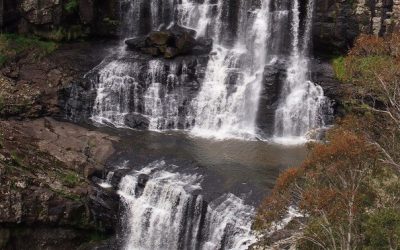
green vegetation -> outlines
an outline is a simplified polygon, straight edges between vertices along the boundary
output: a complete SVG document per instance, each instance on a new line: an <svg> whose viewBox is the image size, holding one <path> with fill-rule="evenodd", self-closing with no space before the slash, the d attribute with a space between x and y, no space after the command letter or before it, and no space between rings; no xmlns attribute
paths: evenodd
<svg viewBox="0 0 400 250"><path fill-rule="evenodd" d="M61 27L52 31L51 33L47 34L47 37L51 40L60 42L63 41L72 41L80 39L83 39L87 37L89 32L88 28L85 28L80 25L73 25L67 28L63 28Z"/></svg>
<svg viewBox="0 0 400 250"><path fill-rule="evenodd" d="M79 7L79 3L78 0L71 0L67 1L67 2L64 7L67 12L69 13L73 13L77 11Z"/></svg>
<svg viewBox="0 0 400 250"><path fill-rule="evenodd" d="M53 189L49 187L50 190L60 196L67 199L78 202L82 202L82 200L80 196L72 193L67 192L63 190L55 189Z"/></svg>
<svg viewBox="0 0 400 250"><path fill-rule="evenodd" d="M11 157L15 166L20 167L24 167L24 164L23 159L19 156L17 152L13 151L12 153L11 151Z"/></svg>
<svg viewBox="0 0 400 250"><path fill-rule="evenodd" d="M4 98L1 94L0 97L0 113L1 113L5 106L5 103ZM1 63L0 65L1 67Z"/></svg>
<svg viewBox="0 0 400 250"><path fill-rule="evenodd" d="M74 187L78 185L81 181L81 179L77 173L73 172L62 173L61 179L64 184L65 185L69 187Z"/></svg>
<svg viewBox="0 0 400 250"><path fill-rule="evenodd" d="M362 36L356 41L355 46L346 56L335 58L332 62L337 78L347 84L342 102L345 106L347 114L339 119L335 127L327 134L327 144L310 144L311 151L305 162L299 167L287 170L279 177L273 192L260 207L254 227L262 234L270 230L272 226L286 216L289 206L296 204L297 209L306 217L297 221L303 230L296 240L297 249L400 249L400 98L400 34L385 39L372 36ZM266 246L270 243L267 236L262 245Z"/></svg>
<svg viewBox="0 0 400 250"><path fill-rule="evenodd" d="M3 134L0 133L0 149L3 149L4 147L4 139Z"/></svg>
<svg viewBox="0 0 400 250"><path fill-rule="evenodd" d="M27 37L19 35L13 34L0 34L0 67L9 60L11 60L19 55L20 55L29 51L33 51L35 56L38 58L40 58L49 54L56 50L58 46L56 43L48 41L43 41L35 37Z"/></svg>
<svg viewBox="0 0 400 250"><path fill-rule="evenodd" d="M117 20L113 20L108 17L107 17L103 19L104 23L105 23L112 26L117 26L121 23Z"/></svg>
<svg viewBox="0 0 400 250"><path fill-rule="evenodd" d="M364 227L366 234L367 245L366 249L370 250L379 249L397 249L400 245L400 215L399 211L392 208L384 208L384 209L376 211L369 216L366 223Z"/></svg>
<svg viewBox="0 0 400 250"><path fill-rule="evenodd" d="M346 77L346 73L345 58L341 56L342 57L338 57L332 60L332 64L334 69L334 71L336 75L339 80L344 81Z"/></svg>

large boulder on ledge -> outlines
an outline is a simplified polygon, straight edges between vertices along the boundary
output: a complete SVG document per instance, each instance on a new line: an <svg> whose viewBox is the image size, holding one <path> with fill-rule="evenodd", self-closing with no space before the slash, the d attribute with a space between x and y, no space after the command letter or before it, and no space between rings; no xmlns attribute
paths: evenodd
<svg viewBox="0 0 400 250"><path fill-rule="evenodd" d="M196 31L176 25L172 25L166 29L159 31L154 31L144 37L139 37L126 40L125 42L129 49L134 50L157 57L158 56L170 59L180 55L191 54L198 55L211 53L212 47L212 40L205 38L195 39Z"/></svg>

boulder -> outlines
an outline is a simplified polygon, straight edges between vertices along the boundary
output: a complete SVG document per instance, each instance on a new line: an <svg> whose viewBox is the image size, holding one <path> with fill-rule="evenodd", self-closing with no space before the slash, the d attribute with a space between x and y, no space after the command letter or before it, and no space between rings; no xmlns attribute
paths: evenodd
<svg viewBox="0 0 400 250"><path fill-rule="evenodd" d="M195 40L196 31L176 25L174 25L163 30L151 32L150 34L144 37L138 37L126 40L125 42L129 50L135 50L155 57L162 56L167 59L171 59L181 55L193 54L198 55L208 54L212 49L212 40L203 38Z"/></svg>
<svg viewBox="0 0 400 250"><path fill-rule="evenodd" d="M175 57L179 54L180 54L180 53L179 49L172 47L167 47L164 53L164 57L168 59L171 59Z"/></svg>
<svg viewBox="0 0 400 250"><path fill-rule="evenodd" d="M129 49L136 50L146 47L146 37L137 37L139 38L134 38L126 40L125 42Z"/></svg>
<svg viewBox="0 0 400 250"><path fill-rule="evenodd" d="M127 114L125 117L125 124L131 128L142 129L147 129L149 126L149 121L147 118L140 114Z"/></svg>
<svg viewBox="0 0 400 250"><path fill-rule="evenodd" d="M196 42L195 46L191 49L191 53L194 55L200 55L209 54L212 50L213 44L213 40L209 38L204 38L204 37L196 40Z"/></svg>
<svg viewBox="0 0 400 250"><path fill-rule="evenodd" d="M168 43L172 38L173 33L166 31L157 31L149 34L146 40L147 45L150 46L162 46L168 44Z"/></svg>

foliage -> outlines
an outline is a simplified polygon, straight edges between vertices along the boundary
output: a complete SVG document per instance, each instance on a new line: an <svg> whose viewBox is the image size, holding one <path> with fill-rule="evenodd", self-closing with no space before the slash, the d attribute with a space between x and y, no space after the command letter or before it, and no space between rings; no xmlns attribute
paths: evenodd
<svg viewBox="0 0 400 250"><path fill-rule="evenodd" d="M313 144L309 155L306 160L300 167L287 170L278 179L272 195L266 199L260 208L254 225L257 230L264 234L285 217L290 206L296 207L305 217L298 220L301 225L301 233L296 241L298 249L398 249L400 242L400 42L400 34L395 34L390 37L384 38L363 35L358 38L348 55L335 58L332 63L337 78L346 84L347 93L342 99L347 115L336 122L335 128L327 136L328 144Z"/></svg>
<svg viewBox="0 0 400 250"><path fill-rule="evenodd" d="M77 11L79 7L79 3L78 0L69 0L65 5L64 7L67 12L69 13L73 13Z"/></svg>
<svg viewBox="0 0 400 250"><path fill-rule="evenodd" d="M65 28L61 27L52 31L49 35L48 33L48 38L54 41L59 41L57 42L66 41L73 41L79 39L88 37L87 36L89 31L80 25L72 25L72 26Z"/></svg>
<svg viewBox="0 0 400 250"><path fill-rule="evenodd" d="M16 166L20 167L24 167L24 164L23 159L19 156L17 152L13 151L12 153L11 151L11 156L12 160L15 165Z"/></svg>
<svg viewBox="0 0 400 250"><path fill-rule="evenodd" d="M345 58L341 56L332 60L332 64L334 69L335 74L339 80L344 81L346 80L346 71Z"/></svg>
<svg viewBox="0 0 400 250"><path fill-rule="evenodd" d="M56 50L58 46L55 42L43 41L35 37L28 37L15 34L0 34L0 66L1 66L8 61L22 54L28 52L32 50L35 57L40 58L49 54Z"/></svg>
<svg viewBox="0 0 400 250"><path fill-rule="evenodd" d="M368 219L364 226L366 234L366 249L398 249L400 246L400 209L386 208L384 209L375 211L375 212L368 216Z"/></svg>
<svg viewBox="0 0 400 250"><path fill-rule="evenodd" d="M67 172L69 173L63 173L63 177L62 175L61 178L64 184L69 187L74 187L79 184L81 180L79 176L79 175L75 174L77 173L71 172Z"/></svg>
<svg viewBox="0 0 400 250"><path fill-rule="evenodd" d="M315 145L308 158L301 167L287 171L279 177L273 194L263 205L257 217L257 225L262 227L257 229L264 230L274 222L282 219L286 212L289 205L296 204L302 213L307 215L312 219L305 228L300 247L306 249L310 249L309 243L325 248L333 249L338 247L344 249L354 248L361 239L358 233L361 226L360 219L365 210L363 209L374 201L374 195L370 184L371 176L380 174L378 166L378 152L362 137L352 132L339 129L333 131L329 136L330 144L319 144Z"/></svg>
<svg viewBox="0 0 400 250"><path fill-rule="evenodd" d="M1 112L5 106L5 103L4 98L1 94L0 97L0 114Z"/></svg>

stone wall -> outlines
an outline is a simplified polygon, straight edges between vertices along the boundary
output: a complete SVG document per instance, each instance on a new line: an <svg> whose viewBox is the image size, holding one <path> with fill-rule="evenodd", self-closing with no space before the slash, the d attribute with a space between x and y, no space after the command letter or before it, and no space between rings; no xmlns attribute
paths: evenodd
<svg viewBox="0 0 400 250"><path fill-rule="evenodd" d="M316 50L345 50L352 45L353 40L361 33L372 34L382 36L387 35L399 29L400 17L400 0L317 0L316 5L316 15L314 31L314 42Z"/></svg>

